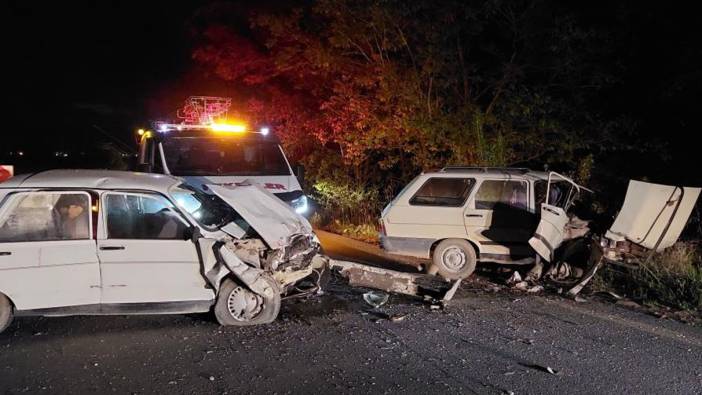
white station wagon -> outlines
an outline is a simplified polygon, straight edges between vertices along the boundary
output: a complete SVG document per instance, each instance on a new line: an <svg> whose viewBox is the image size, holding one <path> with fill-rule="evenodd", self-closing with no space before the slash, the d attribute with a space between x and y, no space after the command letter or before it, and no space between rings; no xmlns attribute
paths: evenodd
<svg viewBox="0 0 702 395"><path fill-rule="evenodd" d="M282 295L317 290L326 259L318 254L319 244L308 221L270 193L250 182L232 187L210 186L207 194L193 189L171 176L113 171L53 170L30 175L17 176L0 185L0 332L8 326L15 315L150 314L205 312L212 309L221 325L248 325L272 322L278 314Z"/></svg>
<svg viewBox="0 0 702 395"><path fill-rule="evenodd" d="M477 260L504 263L534 262L524 258L535 256L535 251L547 261L551 261L555 250L563 241L569 219L566 212L582 188L567 177L551 172L538 172L520 168L497 168L457 166L421 174L408 184L382 212L380 241L383 248L389 253L432 259L429 272L437 273L448 279L466 278L474 271Z"/></svg>

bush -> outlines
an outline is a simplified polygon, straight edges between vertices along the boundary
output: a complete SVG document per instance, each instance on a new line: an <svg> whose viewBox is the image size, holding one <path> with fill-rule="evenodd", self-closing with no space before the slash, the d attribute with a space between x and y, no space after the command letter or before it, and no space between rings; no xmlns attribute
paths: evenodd
<svg viewBox="0 0 702 395"><path fill-rule="evenodd" d="M624 274L609 270L604 271L602 278L605 285L615 288L633 298L648 304L659 304L682 309L702 310L702 256L699 244L694 242L679 242L662 252L655 253L648 262L641 263L638 267Z"/></svg>

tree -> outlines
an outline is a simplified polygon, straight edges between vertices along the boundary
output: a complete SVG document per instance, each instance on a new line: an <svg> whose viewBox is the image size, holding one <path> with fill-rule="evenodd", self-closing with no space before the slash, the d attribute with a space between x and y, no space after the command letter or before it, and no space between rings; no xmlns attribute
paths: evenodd
<svg viewBox="0 0 702 395"><path fill-rule="evenodd" d="M651 146L632 146L623 132L636 130L636 123L619 114L609 115L597 104L601 94L617 82L617 69L607 62L619 56L609 38L615 29L589 23L587 11L566 9L555 1L476 1L320 0L289 12L266 11L251 15L251 30L242 35L230 26L205 23L199 47L194 51L194 58L229 82L255 88L249 104L250 117L274 124L292 156L314 165L311 178L350 187L378 189L385 200L420 170L456 164L495 166L546 163L589 175L594 153L630 149L647 149Z"/></svg>

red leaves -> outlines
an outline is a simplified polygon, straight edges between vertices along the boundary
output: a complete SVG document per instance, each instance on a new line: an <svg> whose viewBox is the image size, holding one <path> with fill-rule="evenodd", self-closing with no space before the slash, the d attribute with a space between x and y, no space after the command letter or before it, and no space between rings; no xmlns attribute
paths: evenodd
<svg viewBox="0 0 702 395"><path fill-rule="evenodd" d="M194 59L213 68L217 75L226 80L243 82L248 85L256 85L265 83L275 75L276 70L271 58L253 42L249 40L234 34L227 28L219 24L206 29L203 35L206 40L205 44L196 49L193 54Z"/></svg>

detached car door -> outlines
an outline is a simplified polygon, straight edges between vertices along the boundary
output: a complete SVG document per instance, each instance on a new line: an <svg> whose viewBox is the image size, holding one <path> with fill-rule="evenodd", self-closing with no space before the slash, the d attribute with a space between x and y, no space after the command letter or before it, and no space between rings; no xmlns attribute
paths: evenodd
<svg viewBox="0 0 702 395"><path fill-rule="evenodd" d="M541 214L540 221L534 235L530 238L529 243L536 253L548 262L552 262L555 256L555 251L563 242L566 231L566 227L570 219L567 214L568 210L580 191L580 187L568 178L552 171L549 175L545 197L545 201L540 205Z"/></svg>
<svg viewBox="0 0 702 395"><path fill-rule="evenodd" d="M193 242L186 236L190 225L175 209L172 203L162 196L155 194L116 192L107 192L102 195L101 227L98 243L98 252L102 276L102 304L152 303L198 301L214 299L214 292L208 288L201 272L201 267L197 251Z"/></svg>
<svg viewBox="0 0 702 395"><path fill-rule="evenodd" d="M18 310L46 309L98 304L100 297L100 274L96 250L96 243L93 235L94 221L91 196L87 192L71 191L24 191L7 194L0 207L0 291L9 296Z"/></svg>

